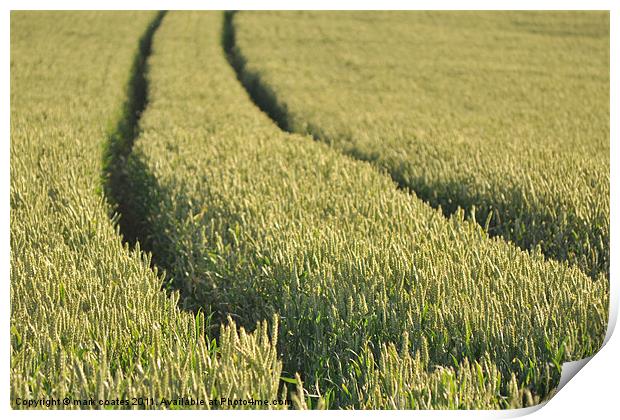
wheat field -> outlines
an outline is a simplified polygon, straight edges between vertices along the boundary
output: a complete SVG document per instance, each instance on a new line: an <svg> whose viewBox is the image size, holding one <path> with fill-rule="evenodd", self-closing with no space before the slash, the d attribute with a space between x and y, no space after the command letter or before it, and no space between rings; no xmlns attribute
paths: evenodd
<svg viewBox="0 0 620 420"><path fill-rule="evenodd" d="M609 289L609 13L463 13L105 12L11 12L11 373L12 408L74 408L167 409L171 408L364 409L500 409L532 406L553 397L564 362L591 356L601 347L607 328Z"/></svg>

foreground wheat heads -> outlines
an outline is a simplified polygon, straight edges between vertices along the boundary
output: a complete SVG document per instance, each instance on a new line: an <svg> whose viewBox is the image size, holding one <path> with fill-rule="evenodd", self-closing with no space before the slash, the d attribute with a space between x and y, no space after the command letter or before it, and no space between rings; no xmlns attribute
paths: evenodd
<svg viewBox="0 0 620 420"><path fill-rule="evenodd" d="M127 162L128 179L119 195L130 219L139 222L141 242L167 272L169 284L180 289L186 307L203 307L221 321L229 316L248 328L277 314L280 319L278 348L285 378L299 373L307 387L306 404L311 407L319 401L331 408L506 408L533 404L548 396L558 382L561 362L591 355L600 347L607 325L608 282L592 280L575 267L545 259L540 252L526 253L500 239L490 239L481 227L459 212L449 219L411 195L398 189L391 179L367 164L355 161L308 137L286 134L254 106L228 63L222 47L227 41L223 14L174 12L167 14L155 37L149 68L149 104L140 122L141 133Z"/></svg>
<svg viewBox="0 0 620 420"><path fill-rule="evenodd" d="M10 192L11 218L11 363L10 374L12 407L25 409L27 401L40 400L36 408L46 408L46 401L60 399L60 408L79 408L79 404L62 405L63 398L106 400L111 408L133 408L133 398L145 397L173 399L183 397L210 399L221 397L274 399L282 397L281 366L275 347L277 324L260 323L252 335L237 329L235 322L224 321L217 344L206 336L204 316L181 312L177 307L178 294L170 298L160 289L161 280L138 249L129 251L108 216L109 208L101 196L104 148L127 108L127 81L140 58L139 41L157 16L146 12L16 12L11 14L11 177Z"/></svg>
<svg viewBox="0 0 620 420"><path fill-rule="evenodd" d="M609 277L609 12L319 12L239 12L230 24L236 42L235 59L243 81L260 104L288 130L312 135L357 158L372 162L389 173L396 182L449 215L461 206L493 235L499 235L527 250L539 246L547 257L571 262L592 277Z"/></svg>

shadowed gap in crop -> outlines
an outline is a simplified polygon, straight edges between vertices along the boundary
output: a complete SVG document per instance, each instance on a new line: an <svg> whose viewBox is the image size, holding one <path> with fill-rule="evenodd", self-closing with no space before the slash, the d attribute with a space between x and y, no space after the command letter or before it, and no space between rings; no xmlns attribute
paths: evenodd
<svg viewBox="0 0 620 420"><path fill-rule="evenodd" d="M575 233L558 225L549 210L543 208L525 209L521 191L515 188L506 192L509 199L506 203L485 201L476 193L463 188L462 184L434 182L418 178L411 179L397 170L381 166L381 171L389 175L399 188L412 193L434 208L439 208L446 218L452 217L460 208L465 209L466 217L482 226L490 237L499 236L525 250L533 250L538 247L545 257L563 261L567 261L580 267L586 274L595 279L609 275L609 248L598 240L600 234L596 228L586 237L575 237ZM333 140L321 128L307 121L302 128L296 125L288 111L286 102L278 98L273 89L264 81L258 72L248 68L246 60L236 43L234 21L234 10L225 13L222 41L222 45L229 63L235 71L237 78L257 107L270 117L279 128L286 132L309 135L315 139L333 145ZM356 159L372 163L378 166L377 157L367 153L353 146L340 151ZM534 231L534 226L557 226L551 235L543 230L537 236ZM583 243L589 243L591 252L587 255L579 251ZM571 214L566 214L567 219L575 221L576 217ZM584 231L588 232L589 226L584 226Z"/></svg>
<svg viewBox="0 0 620 420"><path fill-rule="evenodd" d="M220 323L225 323L229 314L221 310L216 299L204 300L205 293L198 294L187 285L191 282L187 276L179 274L179 266L186 266L188 257L178 242L187 231L176 236L162 233L161 225L166 225L173 231L183 224L183 217L189 214L161 214L175 206L171 202L182 203L190 201L187 196L167 185L161 185L145 161L145 157L135 151L133 146L140 133L140 117L149 104L148 67L148 59L151 53L153 38L166 13L161 10L148 26L140 40L126 88L126 97L115 125L110 131L109 138L104 150L103 161L102 183L106 198L112 209L111 218L117 223L124 242L151 254L151 265L165 273L163 288L168 292L177 291L181 294L179 305L182 309L206 313L210 337L218 337ZM255 324L245 326L251 329Z"/></svg>
<svg viewBox="0 0 620 420"><path fill-rule="evenodd" d="M118 117L116 124L110 131L109 138L104 151L102 181L106 198L112 209L111 217L117 223L124 241L132 247L139 246L141 250L151 253L151 264L167 274L163 287L168 291L179 290L181 294L180 306L185 309L202 310L201 306L194 304L175 280L170 277L170 259L158 253L152 239L156 236L152 224L154 203L170 194L158 182L141 157L136 155L133 150L134 143L140 134L140 119L149 102L148 92L148 59L152 51L153 38L165 15L166 11L159 11L140 39L137 51L126 88L126 98Z"/></svg>
<svg viewBox="0 0 620 420"><path fill-rule="evenodd" d="M149 102L148 69L148 59L152 51L153 38L165 15L166 11L159 11L139 41L138 50L134 59L127 87L126 98L115 127L111 132L104 152L103 181L105 194L115 214L111 217L117 222L124 241L132 247L139 246L141 250L151 253L151 264L167 274L163 286L167 291L178 290L181 295L180 307L198 312L204 308L194 301L188 293L184 293L183 282L170 276L174 263L169 256L157 251L163 247L155 244L153 238L162 237L155 232L152 221L156 216L156 208L161 199L170 195L166 188L161 186L144 161L142 156L138 156L133 150L134 143L140 134L140 119ZM174 246L172 238L168 238L167 249ZM214 327L215 334L218 329Z"/></svg>
<svg viewBox="0 0 620 420"><path fill-rule="evenodd" d="M135 140L139 134L139 122L142 114L148 103L148 83L146 77L148 66L147 61L152 49L152 40L165 15L165 11L160 11L149 25L139 41L138 50L135 56L127 86L126 98L119 115L116 127L112 129L104 151L103 174L103 182L106 198L119 216L118 221L119 227L125 241L134 247L143 229L143 222L139 216L129 211L133 197L128 192L125 186L130 175L127 169L127 162L132 150Z"/></svg>

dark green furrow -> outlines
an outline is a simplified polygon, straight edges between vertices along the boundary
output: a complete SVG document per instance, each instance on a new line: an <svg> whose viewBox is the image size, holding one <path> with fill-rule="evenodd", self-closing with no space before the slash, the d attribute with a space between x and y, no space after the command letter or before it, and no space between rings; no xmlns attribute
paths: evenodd
<svg viewBox="0 0 620 420"><path fill-rule="evenodd" d="M127 86L126 99L116 125L109 135L109 139L104 152L103 179L106 195L118 217L118 223L122 234L125 240L133 245L144 235L145 222L140 214L134 213L135 206L132 202L135 198L135 194L126 188L129 178L132 174L128 173L127 163L135 141L139 134L139 122L142 114L148 104L148 59L151 53L153 37L160 25L165 15L166 11L160 11L149 25L140 40Z"/></svg>

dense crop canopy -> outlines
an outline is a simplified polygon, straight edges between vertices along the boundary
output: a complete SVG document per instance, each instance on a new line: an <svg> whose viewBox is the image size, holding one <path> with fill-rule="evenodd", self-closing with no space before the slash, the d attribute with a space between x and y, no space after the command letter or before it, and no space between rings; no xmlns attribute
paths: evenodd
<svg viewBox="0 0 620 420"><path fill-rule="evenodd" d="M255 333L238 332L233 322L223 327L218 345L207 340L204 316L180 312L175 303L179 296L168 297L160 290L161 280L137 250L129 252L108 216L108 207L100 195L103 148L108 139L108 124L116 124L126 99L124 94L140 38L155 15L146 12L132 13L20 13L11 14L11 402L14 408L23 408L24 400L76 399L129 400L140 397L175 399L183 395L195 398L280 398L280 364L266 324L261 324ZM80 408L73 403L65 408Z"/></svg>
<svg viewBox="0 0 620 420"><path fill-rule="evenodd" d="M231 313L240 324L249 326L276 313L281 317L279 344L287 376L297 372L335 407L506 407L532 403L554 389L560 362L592 354L599 346L605 333L607 313L607 281L593 281L573 266L545 261L542 253L526 253L498 238L490 240L481 227L458 214L448 220L416 197L398 189L389 177L311 138L284 133L253 105L227 62L220 45L221 15L206 13L170 13L156 35L149 75L150 99L128 167L132 178L123 188L131 219L141 220L144 243L168 272L171 283L182 289L188 306L197 305L209 308L221 319Z"/></svg>
<svg viewBox="0 0 620 420"><path fill-rule="evenodd" d="M291 399L298 408L504 408L532 405L553 394L563 362L593 355L601 345L607 327L608 281L586 275L606 271L608 218L606 141L600 100L609 82L601 73L600 27L586 20L576 27L579 42L566 42L565 48L591 47L591 66L569 73L559 52L548 59L583 97L583 110L594 122L577 118L572 102L565 107L555 90L561 83L538 72L531 86L520 79L493 94L506 68L489 68L489 90L472 91L471 71L481 65L451 43L464 34L472 51L488 49L488 36L495 34L510 48L524 37L569 37L559 21L514 14L514 30L506 32L506 15L466 15L483 35L477 42L461 16L420 15L412 22L397 14L365 15L239 15L240 39L230 15L212 12L171 12L164 15L147 12L18 13L11 15L11 404L52 398L130 400L135 397L166 398L163 408L178 407L183 399ZM454 206L475 205L509 219L493 228L536 235L522 240L501 232L521 245L540 243L550 259L539 249L527 251L487 232ZM462 66L441 65L456 73L462 83L432 77L433 60L411 63L407 48L436 49L439 44ZM513 98L517 89L552 89L550 114L539 116L518 100L510 112L502 98ZM356 156L379 164L404 185L429 188L440 204L452 199L454 213L449 217L398 186L387 174ZM246 86L282 103L270 109L280 128L253 103L231 63ZM444 18L443 28L428 46L416 41L421 29ZM330 71L331 53L354 71ZM396 57L429 73L415 79ZM464 111L460 88L471 93L472 111ZM358 43L349 41L348 27L358 27ZM335 147L280 127L329 140ZM460 94L445 100L442 84ZM416 100L404 99L414 86L419 90ZM557 200L556 213L547 213L549 200ZM563 130L556 138L543 122ZM296 47L277 38L288 33ZM382 57L374 67L366 54ZM244 64L235 40L250 60ZM320 94L326 88L334 104ZM520 145L521 166L514 163ZM580 230L585 219L592 230Z"/></svg>

